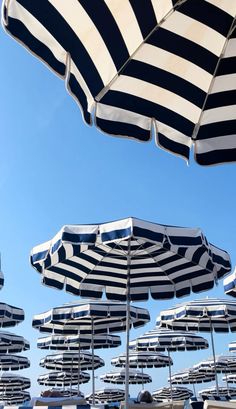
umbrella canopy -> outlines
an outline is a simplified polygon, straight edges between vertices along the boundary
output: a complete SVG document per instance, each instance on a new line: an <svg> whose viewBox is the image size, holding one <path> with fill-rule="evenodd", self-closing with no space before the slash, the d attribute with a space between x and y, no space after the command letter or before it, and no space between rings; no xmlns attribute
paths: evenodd
<svg viewBox="0 0 236 409"><path fill-rule="evenodd" d="M132 218L96 225L65 225L56 236L50 241L34 248L31 253L31 262L33 266L42 276L43 283L59 289L63 289L76 295L101 298L105 289L107 298L118 300L147 300L150 292L154 299L163 299L188 295L191 291L196 292L211 289L217 279L223 277L231 268L229 256L226 252L217 248L208 242L200 229L193 229L160 225Z"/></svg>
<svg viewBox="0 0 236 409"><path fill-rule="evenodd" d="M200 391L199 390L199 394L202 398L212 400L210 399L214 399L219 396L222 397L232 397L232 398L236 396L236 388L232 387L228 388L220 386L218 393L217 390L213 387L204 389Z"/></svg>
<svg viewBox="0 0 236 409"><path fill-rule="evenodd" d="M223 376L222 379L222 380L227 382L228 383L236 383L236 373L231 373L227 374L227 376Z"/></svg>
<svg viewBox="0 0 236 409"><path fill-rule="evenodd" d="M176 373L172 374L172 376L171 380L172 384L195 384L209 382L215 380L215 376L214 369L210 370L212 371L208 373L204 373L200 371L195 368L190 368L183 371Z"/></svg>
<svg viewBox="0 0 236 409"><path fill-rule="evenodd" d="M229 352L234 353L236 352L236 341L232 341L234 342L229 343Z"/></svg>
<svg viewBox="0 0 236 409"><path fill-rule="evenodd" d="M12 306L5 303L0 303L0 327L10 327L14 326L18 324L24 320L24 313L23 309Z"/></svg>
<svg viewBox="0 0 236 409"><path fill-rule="evenodd" d="M103 389L95 391L95 403L97 404L102 403L106 403L119 402L124 400L125 395L125 391L120 389L114 389L116 388L110 389L112 388L107 388ZM90 403L92 403L93 399L93 397L91 394L86 396L86 400Z"/></svg>
<svg viewBox="0 0 236 409"><path fill-rule="evenodd" d="M96 355L92 356L92 354L82 352L78 354L74 353L63 353L61 354L49 355L44 358L40 360L40 366L50 370L58 371L73 372L78 372L78 367L81 370L92 370L92 368L97 369L106 365L103 359Z"/></svg>
<svg viewBox="0 0 236 409"><path fill-rule="evenodd" d="M200 372L205 373L211 373L214 369L215 368L217 373L236 373L236 357L232 356L225 356L221 355L215 357L215 362L213 358L210 358L206 360L202 361L194 366L194 370L195 369Z"/></svg>
<svg viewBox="0 0 236 409"><path fill-rule="evenodd" d="M91 125L93 111L95 117L94 122L103 132L147 142L154 135L159 146L188 159L191 146L194 142L196 159L199 163L205 165L236 160L235 151L235 86L234 82L236 49L235 44L235 23L236 7L235 3L227 0L171 1L165 2L160 6L158 2L146 2L145 7L139 2L131 2L127 0L118 0L114 3L100 0L96 7L88 2L71 0L69 4L43 1L36 4L20 0L4 1L2 24L8 32L29 50L47 64L56 74L65 79L67 88L81 108L85 122Z"/></svg>
<svg viewBox="0 0 236 409"><path fill-rule="evenodd" d="M24 369L30 367L30 362L28 358L20 356L8 354L0 354L0 369L4 371L11 370L15 370Z"/></svg>
<svg viewBox="0 0 236 409"><path fill-rule="evenodd" d="M112 371L100 376L101 381L108 383L121 384L125 384L126 373L125 370L121 369L120 371ZM129 370L129 379L128 377L129 384L141 384L150 383L153 381L152 380L151 376L142 372Z"/></svg>
<svg viewBox="0 0 236 409"><path fill-rule="evenodd" d="M78 352L79 349L85 350L86 349L91 349L92 339L92 334L83 334L85 335L61 336L53 335L46 337L39 338L37 341L37 347L40 349L50 350L67 351L74 351ZM93 343L94 349L98 349L107 348L117 347L121 345L121 340L119 336L108 334L103 334L99 335L93 335Z"/></svg>
<svg viewBox="0 0 236 409"><path fill-rule="evenodd" d="M62 371L60 372L52 372L41 375L38 377L37 381L39 385L50 386L56 386L61 387L81 384L89 382L90 378L89 374L85 372L75 373L71 373Z"/></svg>
<svg viewBox="0 0 236 409"><path fill-rule="evenodd" d="M236 297L236 267L233 272L228 276L225 278L223 282L225 294L229 295L233 297Z"/></svg>
<svg viewBox="0 0 236 409"><path fill-rule="evenodd" d="M31 398L29 392L25 391L17 391L19 392L11 393L4 392L0 394L0 403L2 403L6 406L19 405L24 403L30 400Z"/></svg>
<svg viewBox="0 0 236 409"><path fill-rule="evenodd" d="M99 301L97 302L90 301L88 302L81 302L74 304L65 305L53 308L45 313L34 315L32 324L34 328L38 329L39 331L65 335L88 334L91 336L91 329L93 325L93 334L98 334L102 333L124 331L126 328L126 315L127 307L125 303ZM130 308L130 325L136 328L145 325L150 319L150 315L146 309L132 306Z"/></svg>
<svg viewBox="0 0 236 409"><path fill-rule="evenodd" d="M170 364L173 365L173 363L172 359L165 355L156 353L144 352L135 351L135 352L131 351L129 355L129 367L132 368L157 368L169 366ZM125 367L126 363L126 353L112 359L111 362L112 365L118 367Z"/></svg>
<svg viewBox="0 0 236 409"><path fill-rule="evenodd" d="M9 332L0 332L0 353L17 353L28 350L30 349L30 345L29 343L24 337L13 334Z"/></svg>
<svg viewBox="0 0 236 409"><path fill-rule="evenodd" d="M152 395L153 399L159 401L172 400L176 401L177 400L185 400L190 398L193 396L193 392L190 390L184 387L176 387L172 388L172 392L170 387L163 387L153 392Z"/></svg>
<svg viewBox="0 0 236 409"><path fill-rule="evenodd" d="M146 332L145 334L130 342L130 347L136 349L140 351L167 351L165 350L174 351L184 351L186 350L190 351L204 349L208 348L208 341L204 338L196 334L185 331L175 331L166 329L162 329L154 328L156 329Z"/></svg>
<svg viewBox="0 0 236 409"><path fill-rule="evenodd" d="M22 391L26 389L30 388L31 384L30 379L22 376L10 374L6 374L4 373L0 375L0 392L15 392Z"/></svg>

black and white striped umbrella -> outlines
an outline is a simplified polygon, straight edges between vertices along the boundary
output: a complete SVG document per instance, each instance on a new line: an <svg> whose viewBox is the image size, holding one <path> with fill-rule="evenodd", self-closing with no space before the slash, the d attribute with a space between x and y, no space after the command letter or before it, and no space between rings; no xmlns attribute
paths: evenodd
<svg viewBox="0 0 236 409"><path fill-rule="evenodd" d="M233 342L229 343L229 352L234 353L236 352L236 341L231 341Z"/></svg>
<svg viewBox="0 0 236 409"><path fill-rule="evenodd" d="M227 382L228 383L236 383L236 373L231 373L227 374L228 375L222 377L222 380Z"/></svg>
<svg viewBox="0 0 236 409"><path fill-rule="evenodd" d="M82 335L78 335L68 336L51 335L51 336L39 338L37 341L37 347L40 349L50 350L65 351L74 351L78 352L79 349L83 350L87 349L91 349L92 341L92 334L86 334ZM93 343L94 349L98 349L118 347L121 345L121 339L118 335L104 334L98 335L93 335Z"/></svg>
<svg viewBox="0 0 236 409"><path fill-rule="evenodd" d="M34 248L31 253L31 262L33 266L42 276L42 280L44 284L71 292L77 295L101 298L104 291L109 299L127 300L127 328L129 328L130 312L130 300L147 300L150 292L154 299L171 298L175 296L180 297L188 294L192 291L197 292L212 288L218 278L223 277L231 268L229 254L209 243L200 229L194 229L160 225L132 218L128 218L114 222L92 225L72 225L64 226L58 234L50 241ZM126 352L127 358L129 353L129 332L127 329ZM128 381L126 387L126 407L128 404ZM126 368L128 378L128 361Z"/></svg>
<svg viewBox="0 0 236 409"><path fill-rule="evenodd" d="M91 353L86 352L81 352L79 353L64 353L60 354L48 355L44 358L41 359L39 364L40 366L50 370L57 371L74 372L78 372L78 368L81 370L92 370L94 367L94 370L99 368L105 366L105 363L103 359L96 355L92 355Z"/></svg>
<svg viewBox="0 0 236 409"><path fill-rule="evenodd" d="M29 378L17 375L3 373L3 374L0 375L0 393L4 392L15 392L22 391L31 387L31 383Z"/></svg>
<svg viewBox="0 0 236 409"><path fill-rule="evenodd" d="M131 351L129 355L129 367L132 368L158 368L165 367L170 365L174 365L172 359L165 355L156 353L146 352L135 351ZM112 365L118 367L125 367L126 363L126 354L122 354L112 359L111 362Z"/></svg>
<svg viewBox="0 0 236 409"><path fill-rule="evenodd" d="M104 389L103 389L95 391L95 403L97 404L101 403L106 403L119 402L124 400L125 395L125 391L120 389L110 388L106 388ZM93 399L93 398L92 394L86 396L86 400L90 403L92 403Z"/></svg>
<svg viewBox="0 0 236 409"><path fill-rule="evenodd" d="M150 1L145 3L126 0L107 1L103 0L97 3L73 0L68 3L52 1L31 2L20 0L5 0L2 16L2 24L8 32L29 50L43 61L60 77L65 79L67 89L79 105L86 123L91 124L94 111L94 122L103 132L147 142L154 135L159 146L188 159L191 146L195 144L195 154L197 162L205 165L236 160L235 123L235 59L236 55L235 38L235 24L236 6L234 1L214 0L209 1L173 0L165 1L160 7L159 2Z"/></svg>
<svg viewBox="0 0 236 409"><path fill-rule="evenodd" d="M0 303L0 327L12 327L18 324L24 320L24 313L23 309L4 303Z"/></svg>
<svg viewBox="0 0 236 409"><path fill-rule="evenodd" d="M194 384L210 382L214 380L215 380L215 376L214 369L209 370L209 372L205 373L199 370L198 370L194 367L195 368L190 368L183 371L172 374L172 379L171 377L172 384Z"/></svg>
<svg viewBox="0 0 236 409"><path fill-rule="evenodd" d="M193 392L191 390L184 387L173 387L171 392L171 388L167 387L163 387L153 392L152 395L153 399L159 401L164 401L171 400L175 401L180 400L186 400L192 397L193 396Z"/></svg>
<svg viewBox="0 0 236 409"><path fill-rule="evenodd" d="M28 350L30 346L29 342L23 337L9 332L2 332L1 330L0 335L0 354L5 353L17 353Z"/></svg>
<svg viewBox="0 0 236 409"><path fill-rule="evenodd" d="M230 396L232 398L236 397L236 388L232 387L228 388L221 386L220 386L218 390L218 391L213 387L207 388L200 391L199 390L199 394L202 398L210 400L213 400L219 396L222 397L228 397Z"/></svg>
<svg viewBox="0 0 236 409"><path fill-rule="evenodd" d="M101 381L108 383L121 384L125 384L126 378L126 372L123 368L119 371L112 371L100 376ZM141 384L150 383L153 381L152 380L151 376L140 371L129 370L129 376L128 378L129 384Z"/></svg>
<svg viewBox="0 0 236 409"><path fill-rule="evenodd" d="M0 354L0 370L6 371L11 370L16 370L28 368L30 367L30 362L28 358L20 356L8 354Z"/></svg>
<svg viewBox="0 0 236 409"><path fill-rule="evenodd" d="M224 279L223 283L224 287L224 290L225 294L229 295L233 297L236 297L236 267L233 272L228 276Z"/></svg>
<svg viewBox="0 0 236 409"><path fill-rule="evenodd" d="M195 368L198 372L207 373L205 374L211 373L214 369L215 368L217 373L221 373L228 374L235 373L236 375L236 357L232 356L228 356L220 355L215 357L215 362L213 357L206 360L204 360L195 365L194 366L194 370Z"/></svg>
<svg viewBox="0 0 236 409"><path fill-rule="evenodd" d="M0 394L0 404L4 404L4 406L20 405L29 401L30 401L31 397L28 391L19 391L17 392L9 393L5 392L7 393L4 392Z"/></svg>
<svg viewBox="0 0 236 409"><path fill-rule="evenodd" d="M39 385L64 387L66 386L83 384L89 382L90 378L90 376L88 373L84 372L71 373L63 371L60 371L56 372L52 372L41 375L38 377L37 381Z"/></svg>

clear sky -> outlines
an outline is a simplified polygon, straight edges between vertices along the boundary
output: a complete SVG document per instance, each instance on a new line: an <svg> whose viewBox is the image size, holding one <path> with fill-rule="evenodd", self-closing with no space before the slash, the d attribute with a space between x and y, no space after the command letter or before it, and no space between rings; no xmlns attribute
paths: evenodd
<svg viewBox="0 0 236 409"><path fill-rule="evenodd" d="M5 276L5 285L1 292L1 301L24 308L26 316L25 322L11 331L24 335L31 343L31 351L27 354L31 360L31 368L21 372L32 379L31 394L36 395L41 390L36 381L38 375L45 372L38 365L39 359L45 354L36 349L37 331L31 328L32 315L76 299L66 293L43 287L40 282L40 276L29 266L29 254L32 247L53 237L63 224L97 223L132 216L159 223L202 228L210 242L229 251L234 267L236 244L235 190L236 164L231 164L205 168L195 164L192 157L190 167L181 159L157 148L153 142L144 144L103 135L94 127L88 127L83 123L79 108L66 91L63 82L1 29L0 34L0 75L1 79L0 108L1 127L0 133L0 249L2 256L2 266ZM202 352L173 353L174 371L185 368L212 354L209 350ZM131 339L154 327L156 317L161 309L174 305L179 300L171 300L167 302L156 302L152 301L140 305L149 309L152 319L148 326L131 332ZM152 375L154 384L147 386L150 391L167 384L168 369L145 371ZM228 353L228 342L236 339L236 335L215 335L217 353ZM106 368L97 371L98 375L110 369L110 358L124 351L124 345L118 349L97 351L107 362ZM192 299L206 296L223 297L223 285L221 281L215 289L206 293L191 296ZM139 388L131 385L131 395L137 395ZM81 389L87 394L90 390L90 385L84 385ZM98 380L97 387L107 386Z"/></svg>

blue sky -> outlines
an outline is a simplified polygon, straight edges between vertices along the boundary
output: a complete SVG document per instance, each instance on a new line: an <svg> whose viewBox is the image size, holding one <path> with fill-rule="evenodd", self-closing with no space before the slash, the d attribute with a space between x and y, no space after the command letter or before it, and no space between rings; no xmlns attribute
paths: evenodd
<svg viewBox="0 0 236 409"><path fill-rule="evenodd" d="M26 316L25 322L11 331L25 336L31 343L31 351L27 354L31 360L31 368L21 372L32 379L32 395L38 394L41 389L36 382L37 375L44 372L38 365L40 357L45 356L36 347L37 331L31 328L32 316L64 302L75 301L69 294L44 287L40 283L40 276L29 266L29 254L32 247L53 237L63 224L97 223L132 216L159 223L202 228L209 241L230 252L233 266L235 265L235 245L236 229L235 206L235 188L236 165L232 164L205 168L195 164L192 157L190 167L181 159L157 148L153 142L144 144L103 135L94 127L89 127L84 124L78 107L65 90L64 83L4 32L0 29L0 75L1 79L0 112L1 121L0 140L1 153L0 162L0 249L2 256L2 266L5 276L5 285L1 292L1 301L24 308ZM159 311L175 304L179 300L171 300L167 302L148 302L140 305L150 310L152 319L150 325L131 332L131 339L153 327ZM174 370L182 369L212 354L209 350L195 353L174 353ZM147 388L151 391L167 383L163 381L168 375L168 370L147 370L152 375L154 383ZM216 353L227 353L229 341L236 339L236 335L216 335ZM109 359L124 351L125 345L121 348L98 353L107 360L106 370L110 370ZM190 298L200 298L206 296L223 296L223 287L222 282L213 290ZM131 385L131 395L137 395L139 388ZM90 391L90 385L84 385L81 389L86 393ZM97 381L97 387L107 386ZM96 373L103 374L103 369Z"/></svg>

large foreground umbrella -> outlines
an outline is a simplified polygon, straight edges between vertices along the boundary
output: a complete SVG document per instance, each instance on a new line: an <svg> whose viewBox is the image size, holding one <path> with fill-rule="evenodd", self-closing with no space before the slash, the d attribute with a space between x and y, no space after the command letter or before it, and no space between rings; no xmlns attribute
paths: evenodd
<svg viewBox="0 0 236 409"><path fill-rule="evenodd" d="M213 335L213 331L225 333L231 331L236 331L236 302L232 301L216 299L204 299L200 300L190 301L176 306L172 308L162 311L157 319L157 324L162 327L166 327L175 330L184 330L197 331L210 332L216 379L216 389L218 389L218 384L216 368L216 359Z"/></svg>
<svg viewBox="0 0 236 409"><path fill-rule="evenodd" d="M48 355L40 360L40 366L50 370L59 371L74 372L78 372L78 367L81 370L88 370L97 369L105 366L104 360L98 356L89 353L81 352L79 354L71 353L64 353L60 354Z"/></svg>
<svg viewBox="0 0 236 409"><path fill-rule="evenodd" d="M121 341L120 337L116 335L106 334L94 335L93 338L91 334L80 334L82 335L65 336L53 335L46 337L39 338L37 341L37 346L39 349L65 351L78 351L79 349L84 350L91 349L92 343L94 349L99 349L117 347L121 346Z"/></svg>
<svg viewBox="0 0 236 409"><path fill-rule="evenodd" d="M51 386L57 386L62 387L74 385L77 385L89 382L90 378L89 374L85 372L75 373L70 374L72 373L61 371L62 372L57 371L59 372L52 372L40 375L36 381L40 384L38 385Z"/></svg>
<svg viewBox="0 0 236 409"><path fill-rule="evenodd" d="M122 369L120 371L116 371L108 372L105 374L100 376L100 379L104 382L108 383L121 384L125 384L126 382L126 371ZM128 376L128 380L129 384L141 384L150 383L153 381L152 380L151 376L140 371L129 370Z"/></svg>
<svg viewBox="0 0 236 409"><path fill-rule="evenodd" d="M167 387L163 387L153 392L152 395L153 399L159 401L171 400L175 401L178 400L184 400L188 399L193 396L193 392L190 390L184 387L175 387L171 389L172 388Z"/></svg>
<svg viewBox="0 0 236 409"><path fill-rule="evenodd" d="M98 404L106 403L119 402L124 400L125 395L125 391L120 389L110 388L107 388L103 389L95 391L95 403ZM86 400L90 403L92 403L93 399L93 394L86 396Z"/></svg>
<svg viewBox="0 0 236 409"><path fill-rule="evenodd" d="M210 164L236 160L236 144L234 136L236 132L235 99L235 24L236 6L235 2L226 0L199 1L184 0L157 2L152 1L140 2L132 2L125 0L91 2L71 0L67 2L48 1L32 2L24 0L5 0L3 6L2 23L6 30L35 55L47 64L56 74L65 79L67 88L80 106L86 123L91 124L93 111L96 125L106 133L135 139L139 141L148 141L154 135L159 146L188 159L191 146L194 142L196 159L201 164Z"/></svg>
<svg viewBox="0 0 236 409"><path fill-rule="evenodd" d="M1 330L0 335L0 353L17 353L28 350L30 348L30 344L29 343L24 337L16 335L12 333L8 332L2 332Z"/></svg>
<svg viewBox="0 0 236 409"><path fill-rule="evenodd" d="M44 284L71 292L77 295L85 296L102 297L104 291L109 299L127 300L127 328L129 328L130 312L130 300L147 300L150 292L154 299L163 299L182 296L191 293L211 289L217 279L225 275L231 268L229 255L208 242L200 229L193 229L161 225L131 218L108 223L91 225L78 225L64 226L58 234L50 241L34 248L31 253L31 263L42 276L42 280ZM129 331L127 331L126 351L127 359L129 353ZM128 381L126 387L126 405L128 408ZM126 371L128 380L128 358L127 360Z"/></svg>

